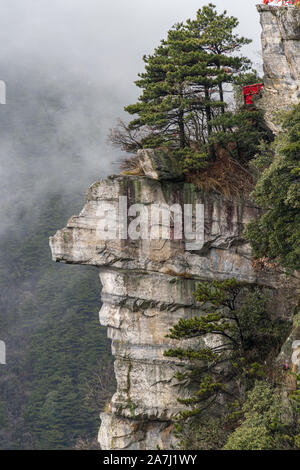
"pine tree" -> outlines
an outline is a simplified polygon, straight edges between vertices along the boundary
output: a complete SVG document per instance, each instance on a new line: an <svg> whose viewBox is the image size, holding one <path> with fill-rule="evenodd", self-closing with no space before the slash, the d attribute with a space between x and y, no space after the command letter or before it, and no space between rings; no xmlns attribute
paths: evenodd
<svg viewBox="0 0 300 470"><path fill-rule="evenodd" d="M218 14L213 3L198 10L196 20L187 20L187 26L192 35L200 36L203 49L209 54L213 55L215 59L215 63L217 70L213 71L216 73L215 78L218 88L220 102L224 104L224 84L234 83L239 75L250 67L250 60L245 57L231 55L240 50L242 46L249 44L252 40L241 37L233 32L239 23L236 17L228 16L226 10L222 14ZM222 106L223 113L226 106Z"/></svg>
<svg viewBox="0 0 300 470"><path fill-rule="evenodd" d="M198 152L200 160L207 149L200 151L203 145L207 143L208 137L214 130L213 119L225 110L226 106L224 94L224 85L233 83L237 75L247 70L250 65L249 60L244 57L236 55L240 48L251 41L232 33L238 24L237 18L227 16L226 11L218 15L214 5L210 4L198 10L196 20L189 20L185 23L176 24L168 33L167 38L157 47L152 55L144 56L145 72L139 75L139 80L135 83L143 91L137 103L126 107L125 110L132 115L138 115L129 124L128 129L132 131L140 130L142 137L142 146L147 147L157 147L163 145L180 150L179 154L189 154L191 149Z"/></svg>
<svg viewBox="0 0 300 470"><path fill-rule="evenodd" d="M280 320L271 321L268 309L268 293L242 282L232 279L222 281L203 282L198 285L195 294L196 300L202 303L202 313L192 319L181 319L170 331L169 337L178 340L194 338L193 347L185 347L173 348L165 352L165 356L174 357L187 361L190 369L187 373L178 374L178 378L190 383L193 392L192 397L178 400L187 406L187 410L181 413L182 419L203 414L208 408L221 406L224 412L224 400L219 397L226 397L228 402L240 401L245 398L245 393L253 384L253 380L260 377L263 372L262 365L269 353L278 347L286 336L286 324ZM207 340L210 336L214 338L209 346Z"/></svg>

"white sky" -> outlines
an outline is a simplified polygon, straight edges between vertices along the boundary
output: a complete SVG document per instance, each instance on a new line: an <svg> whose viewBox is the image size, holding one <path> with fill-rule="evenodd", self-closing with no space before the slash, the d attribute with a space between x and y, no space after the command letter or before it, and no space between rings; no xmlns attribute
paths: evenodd
<svg viewBox="0 0 300 470"><path fill-rule="evenodd" d="M7 83L7 104L0 107L0 222L7 219L7 214L14 214L21 200L28 205L53 190L74 192L83 191L92 181L117 170L111 163L120 160L120 151L113 148L106 143L108 131L119 117L124 117L124 106L135 102L140 91L134 84L138 73L143 71L142 55L151 53L173 24L195 17L196 10L209 2L200 0L0 0L0 79ZM255 0L214 0L220 13L225 9L240 20L239 33L254 40L252 44L242 51L254 61L260 63L260 26Z"/></svg>
<svg viewBox="0 0 300 470"><path fill-rule="evenodd" d="M8 57L29 67L34 66L34 62L53 64L53 74L60 73L56 68L58 64L79 77L88 80L100 80L103 84L122 89L120 94L133 93L132 84L138 72L143 70L142 55L151 52L174 23L193 17L198 9L209 2L201 0L109 0L1 0L0 32L0 57ZM255 0L213 0L220 12L225 9L240 20L239 33L254 40L253 44L244 49L254 62L260 62L260 25Z"/></svg>

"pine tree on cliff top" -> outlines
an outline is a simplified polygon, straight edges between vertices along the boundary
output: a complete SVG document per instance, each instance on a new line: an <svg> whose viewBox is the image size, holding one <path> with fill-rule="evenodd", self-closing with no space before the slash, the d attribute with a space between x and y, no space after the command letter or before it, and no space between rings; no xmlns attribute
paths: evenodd
<svg viewBox="0 0 300 470"><path fill-rule="evenodd" d="M217 13L214 5L210 4L198 10L196 20L189 20L185 23L176 24L168 33L166 40L162 40L152 55L144 56L145 72L140 74L136 84L143 91L137 103L126 107L125 110L132 115L138 115L129 123L129 130L135 130L144 131L143 146L156 147L163 145L183 149L199 145L207 142L208 137L214 129L210 121L225 110L224 85L233 82L236 76L249 68L250 61L244 57L233 55L244 45L252 42L232 32L238 24L238 19L226 15L226 11L221 14Z"/></svg>

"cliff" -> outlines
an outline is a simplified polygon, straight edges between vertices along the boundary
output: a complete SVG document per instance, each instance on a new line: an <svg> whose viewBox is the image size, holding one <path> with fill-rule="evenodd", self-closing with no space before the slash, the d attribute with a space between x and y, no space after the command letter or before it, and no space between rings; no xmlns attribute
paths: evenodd
<svg viewBox="0 0 300 470"><path fill-rule="evenodd" d="M205 279L222 279L234 277L241 280L277 288L276 295L286 297L285 306L277 302L282 314L289 314L289 294L292 303L295 286L282 274L275 272L256 271L252 268L250 247L241 237L245 224L257 214L257 209L249 202L234 200L226 200L216 195L198 193L192 185L174 181L158 181L148 177L112 176L91 186L88 192L86 204L79 216L72 217L63 230L58 231L50 241L54 260L69 263L94 265L99 267L102 290L103 305L100 312L100 322L108 327L108 334L112 341L112 353L116 357L115 372L117 380L117 390L106 412L101 415L102 422L99 439L103 449L136 449L171 448L172 417L181 409L176 399L181 386L173 376L184 364L163 356L163 352L173 344L166 336L170 329L179 319L193 316L199 309L193 297L196 280ZM120 196L127 196L129 205L137 203L147 206L154 204L158 207L164 204L184 203L204 204L205 218L205 229L204 244L200 251L186 251L185 240L102 240L98 238L99 210L105 203L118 209ZM181 392L183 397L188 391L183 388Z"/></svg>
<svg viewBox="0 0 300 470"><path fill-rule="evenodd" d="M284 7L261 5L256 5L260 14L260 18L262 29L262 34L261 38L264 69L264 87L263 98L259 105L266 111L266 118L272 130L278 132L278 126L274 119L274 113L287 110L293 104L297 104L300 99L300 9L293 7Z"/></svg>
<svg viewBox="0 0 300 470"><path fill-rule="evenodd" d="M100 323L108 327L108 335L112 341L112 351L115 358L115 373L117 381L117 390L102 416L99 441L103 449L169 449L174 444L172 435L173 421L181 406L177 400L178 394L185 398L189 392L175 377L175 373L185 367L184 363L162 354L175 343L166 337L171 327L181 318L189 318L200 310L193 296L197 281L202 280L235 278L249 283L274 288L274 314L289 318L296 298L300 293L300 279L296 276L287 277L285 273L271 266L260 266L260 270L253 266L251 248L242 236L245 224L257 216L259 210L251 201L224 197L214 193L203 193L190 184L182 182L180 173L169 171L177 166L160 153L145 150L139 153L140 164L144 174L140 176L113 176L95 183L88 190L86 203L80 214L71 218L64 229L57 232L50 240L53 258L57 262L92 265L99 267L103 305L100 312ZM265 88L263 100L269 123L277 131L272 116L273 110L284 109L299 99L299 13L296 9L259 6L263 31L262 36L265 73ZM203 240L196 250L191 249L187 239L176 240L174 236L174 224L168 229L161 220L157 225L170 231L170 239L133 239L126 237L104 239L99 228L103 226L103 207L106 207L107 228L111 236L122 205L124 211L124 199L127 209L135 204L142 204L144 208L154 207L158 210L168 206L182 207L186 204L202 206L204 213ZM154 225L148 217L145 232L149 234ZM205 344L211 344L215 339L207 336Z"/></svg>

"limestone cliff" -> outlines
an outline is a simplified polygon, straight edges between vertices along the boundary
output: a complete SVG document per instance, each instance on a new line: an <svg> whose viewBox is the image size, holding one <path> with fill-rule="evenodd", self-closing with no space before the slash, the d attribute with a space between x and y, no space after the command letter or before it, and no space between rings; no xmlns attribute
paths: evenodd
<svg viewBox="0 0 300 470"><path fill-rule="evenodd" d="M60 229L50 241L54 261L97 266L100 274L103 305L100 312L100 322L108 327L108 334L112 341L112 351L115 358L115 371L117 382L117 390L105 412L101 414L102 422L98 438L103 449L171 449L173 418L181 408L177 400L178 394L185 397L188 392L175 378L176 371L181 370L184 364L163 355L164 351L174 344L166 335L171 327L181 318L191 317L200 309L193 297L196 282L202 280L234 278L274 288L274 312L286 317L290 314L296 295L300 294L300 279L295 276L288 278L283 272L265 267L259 270L253 269L251 249L241 235L247 222L258 214L258 209L251 202L238 199L227 199L217 194L197 191L194 186L180 181L180 174L169 171L177 165L165 160L167 156L144 150L139 155L143 176L113 176L95 183L89 189L85 206L80 214L71 218L64 229ZM128 206L138 203L148 207L153 204L159 209L165 205L204 204L204 245L197 251L189 251L186 239L176 240L171 235L169 240L125 239L103 240L99 235L98 227L100 223L99 208L105 204L109 205L109 226L113 227L120 201L125 195ZM265 71L265 88L263 101L267 110L267 117L272 127L276 129L271 117L274 110L288 107L299 98L300 55L299 42L300 33L299 26L300 10L259 6L263 31L262 36ZM207 338L208 343L214 338Z"/></svg>
<svg viewBox="0 0 300 470"><path fill-rule="evenodd" d="M300 99L300 8L291 7L283 7L262 5L258 5L262 29L262 49L264 69L264 86L263 99L261 103L262 108L266 111L266 118L272 130L278 132L278 126L274 120L274 113L286 110L293 104L297 104Z"/></svg>
<svg viewBox="0 0 300 470"><path fill-rule="evenodd" d="M99 439L103 449L140 449L171 448L172 417L181 409L177 399L178 393L187 393L173 376L181 365L178 361L163 356L163 351L169 348L173 341L166 338L169 328L181 318L193 316L198 309L193 296L196 281L202 279L223 279L232 277L249 282L276 287L279 294L283 288L287 292L295 286L278 272L253 271L250 248L241 235L245 224L257 214L257 209L249 202L234 200L226 200L216 195L197 192L193 186L182 182L160 181L144 177L115 176L95 183L88 191L86 204L80 215L71 218L65 229L58 231L50 241L54 260L70 263L95 265L99 267L102 290L103 305L100 314L100 322L108 327L108 334L112 341L112 351L116 358L115 367L117 390L112 399L109 409L101 415L102 422ZM99 206L105 202L117 208L120 196L128 196L128 204L139 203L149 205L153 203L157 205L194 202L205 205L205 243L200 251L185 251L185 240L123 240L103 241L97 237ZM289 312L288 297L282 309Z"/></svg>

